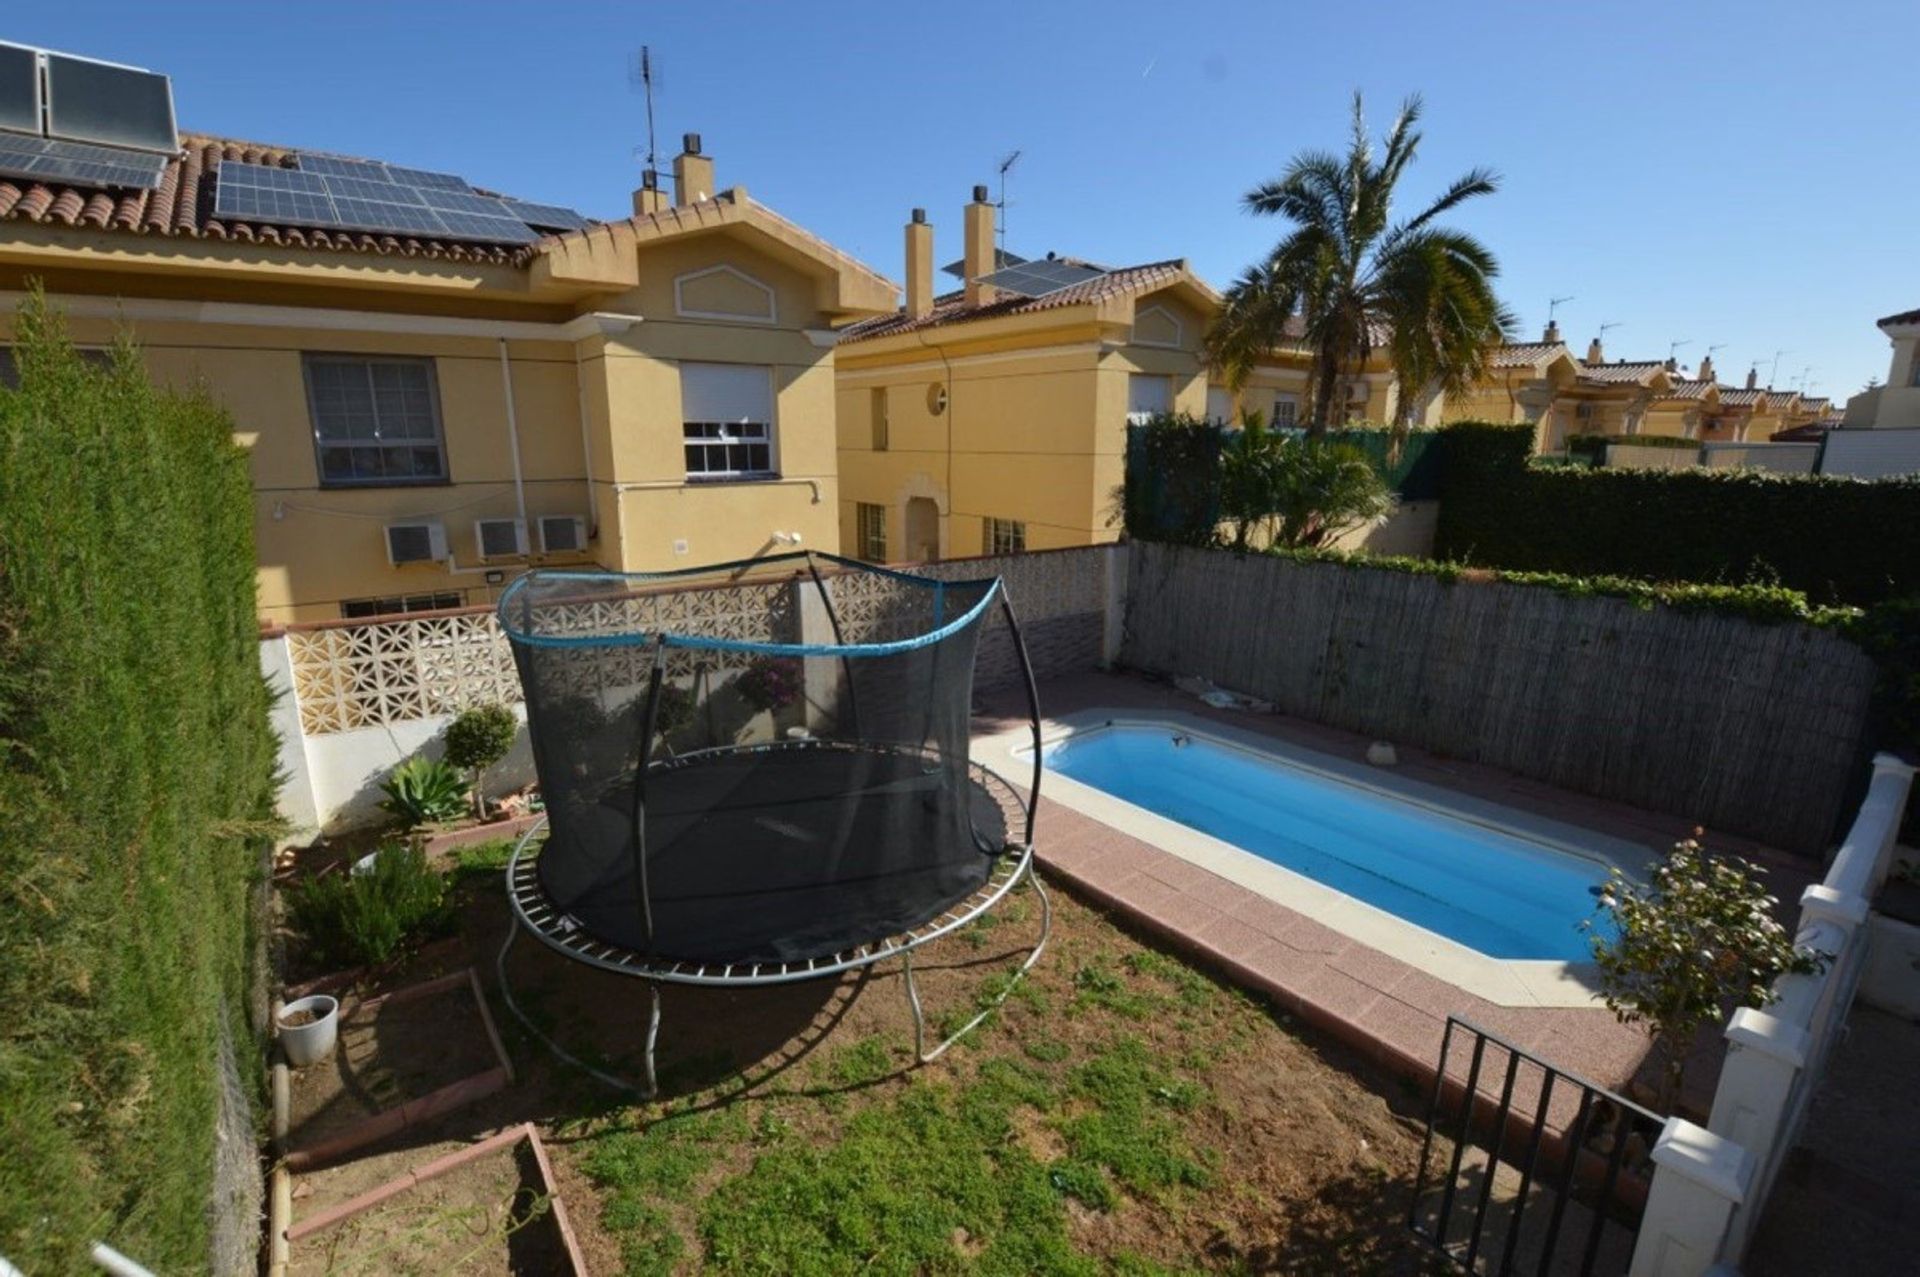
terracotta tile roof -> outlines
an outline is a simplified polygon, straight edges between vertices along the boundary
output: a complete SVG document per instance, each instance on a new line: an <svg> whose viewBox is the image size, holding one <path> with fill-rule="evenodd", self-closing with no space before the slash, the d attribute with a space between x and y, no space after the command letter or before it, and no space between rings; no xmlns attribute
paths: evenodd
<svg viewBox="0 0 1920 1277"><path fill-rule="evenodd" d="M213 217L213 187L220 163L227 160L288 168L294 167L294 150L229 139L182 134L182 153L168 162L157 188L150 191L125 191L38 183L24 178L0 177L0 222L12 220L76 228L269 245L309 250L395 255L500 264L523 264L534 255L534 245L510 245L238 221Z"/></svg>
<svg viewBox="0 0 1920 1277"><path fill-rule="evenodd" d="M1680 379L1673 382L1670 389L1663 397L1672 400L1702 400L1706 398L1707 392L1713 383L1703 380L1694 380Z"/></svg>
<svg viewBox="0 0 1920 1277"><path fill-rule="evenodd" d="M1794 392L1788 391L1784 392L1764 391L1765 404L1770 408L1783 410L1791 407L1798 401L1798 395Z"/></svg>
<svg viewBox="0 0 1920 1277"><path fill-rule="evenodd" d="M1920 308L1887 316L1876 321L1878 326L1882 326L1920 322Z"/></svg>
<svg viewBox="0 0 1920 1277"><path fill-rule="evenodd" d="M1005 295L986 305L968 306L962 290L938 296L930 313L917 319L901 311L852 324L841 332L840 345L981 319L1033 313L1150 291L1179 280L1187 269L1182 258L1115 269L1099 276L1036 298Z"/></svg>
<svg viewBox="0 0 1920 1277"><path fill-rule="evenodd" d="M1651 361L1624 361L1601 364L1584 364L1580 380L1597 383L1612 384L1643 384L1655 373L1665 371L1665 362L1655 360Z"/></svg>
<svg viewBox="0 0 1920 1277"><path fill-rule="evenodd" d="M1506 343L1497 348L1493 354L1491 366L1497 368L1534 366L1558 352L1570 353L1564 343L1552 342L1534 342L1530 343Z"/></svg>
<svg viewBox="0 0 1920 1277"><path fill-rule="evenodd" d="M1732 407L1742 407L1751 408L1759 405L1767 393L1763 390L1720 385L1719 389L1720 393L1720 403L1723 408Z"/></svg>
<svg viewBox="0 0 1920 1277"><path fill-rule="evenodd" d="M1828 412L1831 402L1827 396L1809 397L1803 396L1800 401L1800 408L1805 411L1823 416Z"/></svg>

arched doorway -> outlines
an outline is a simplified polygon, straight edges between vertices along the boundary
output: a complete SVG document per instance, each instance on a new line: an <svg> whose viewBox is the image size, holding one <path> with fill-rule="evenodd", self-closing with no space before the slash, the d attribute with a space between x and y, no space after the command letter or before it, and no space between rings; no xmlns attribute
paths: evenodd
<svg viewBox="0 0 1920 1277"><path fill-rule="evenodd" d="M906 501L904 513L905 543L903 547L905 560L915 562L931 561L940 558L939 512L935 501L926 497L911 497Z"/></svg>

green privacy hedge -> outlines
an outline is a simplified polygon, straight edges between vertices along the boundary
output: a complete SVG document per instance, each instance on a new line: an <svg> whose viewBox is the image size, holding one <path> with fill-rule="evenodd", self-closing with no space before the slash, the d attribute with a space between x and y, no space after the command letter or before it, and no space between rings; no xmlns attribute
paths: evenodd
<svg viewBox="0 0 1920 1277"><path fill-rule="evenodd" d="M206 1271L215 1150L218 1041L232 1033L242 1069L258 1067L243 1008L249 940L248 889L260 860L274 754L258 657L249 472L226 413L206 398L154 390L130 346L104 371L79 358L38 296L23 306L18 326L19 391L0 390L0 1149L0 1253L28 1272L81 1271L88 1244L103 1240L158 1272Z"/></svg>
<svg viewBox="0 0 1920 1277"><path fill-rule="evenodd" d="M1443 486L1436 545L1436 556L1500 568L1671 581L1780 584L1803 592L1816 604L1868 605L1920 592L1920 480L1866 480L1696 469L1661 471L1538 467L1528 464L1531 426L1461 425L1442 430Z"/></svg>
<svg viewBox="0 0 1920 1277"><path fill-rule="evenodd" d="M1161 415L1146 423L1128 426L1125 480L1119 503L1126 532L1135 539L1195 546L1214 545L1220 518L1220 458L1222 445L1231 432L1228 427L1177 415ZM1385 427L1360 426L1330 431L1327 438L1360 448L1403 501L1437 499L1442 489L1442 451L1437 430L1410 430L1394 456L1391 431Z"/></svg>

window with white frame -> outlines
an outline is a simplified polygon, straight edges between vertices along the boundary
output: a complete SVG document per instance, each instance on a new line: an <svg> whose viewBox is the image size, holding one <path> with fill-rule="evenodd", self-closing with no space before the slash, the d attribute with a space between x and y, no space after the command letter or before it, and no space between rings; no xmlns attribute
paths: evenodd
<svg viewBox="0 0 1920 1277"><path fill-rule="evenodd" d="M888 562L886 509L883 505L871 503L856 503L856 533L858 552L861 558L874 563Z"/></svg>
<svg viewBox="0 0 1920 1277"><path fill-rule="evenodd" d="M447 482L449 476L442 436L434 363L426 358L309 355L305 357L305 375L321 486L397 485Z"/></svg>
<svg viewBox="0 0 1920 1277"><path fill-rule="evenodd" d="M997 518L986 518L983 551L989 554L1007 554L1024 552L1026 548L1026 528L1024 522Z"/></svg>
<svg viewBox="0 0 1920 1277"><path fill-rule="evenodd" d="M1127 420L1129 424L1143 424L1156 415L1169 412L1171 408L1171 379L1164 375L1134 373L1129 375Z"/></svg>
<svg viewBox="0 0 1920 1277"><path fill-rule="evenodd" d="M1274 398L1271 425L1276 428L1291 428L1297 425L1299 408L1298 396L1291 394L1279 394Z"/></svg>
<svg viewBox="0 0 1920 1277"><path fill-rule="evenodd" d="M1232 392L1226 386L1208 386L1207 397L1207 420L1217 424L1231 424L1235 418Z"/></svg>
<svg viewBox="0 0 1920 1277"><path fill-rule="evenodd" d="M772 371L768 366L684 362L680 365L683 429L686 471L689 479L744 478L771 477L775 472Z"/></svg>

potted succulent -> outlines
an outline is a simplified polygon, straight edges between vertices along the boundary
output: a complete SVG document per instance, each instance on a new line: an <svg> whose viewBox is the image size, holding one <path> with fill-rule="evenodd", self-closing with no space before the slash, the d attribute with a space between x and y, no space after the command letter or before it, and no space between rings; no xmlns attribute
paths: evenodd
<svg viewBox="0 0 1920 1277"><path fill-rule="evenodd" d="M294 1000L281 1007L276 1017L276 1024L283 1049L290 1064L295 1067L303 1067L325 1060L334 1050L337 1037L339 1003L335 998L321 993Z"/></svg>

